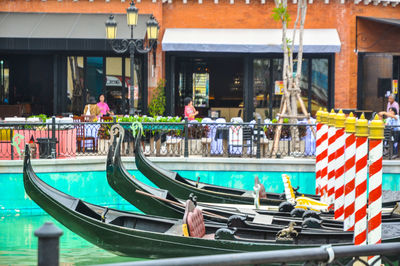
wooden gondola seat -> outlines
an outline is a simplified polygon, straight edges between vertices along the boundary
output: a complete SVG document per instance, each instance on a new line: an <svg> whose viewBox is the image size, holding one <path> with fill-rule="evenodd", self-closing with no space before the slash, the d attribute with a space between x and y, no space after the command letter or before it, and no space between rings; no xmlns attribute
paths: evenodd
<svg viewBox="0 0 400 266"><path fill-rule="evenodd" d="M258 185L260 185L259 196L260 200L261 198L265 199L267 198L266 194L265 187L262 183L261 184L257 175L255 178L255 186Z"/></svg>
<svg viewBox="0 0 400 266"><path fill-rule="evenodd" d="M189 236L192 237L211 239L214 239L214 234L206 234L204 220L202 212L199 208L195 207L193 202L191 200L187 200L185 208L185 213L183 218L183 222L187 225L188 229Z"/></svg>

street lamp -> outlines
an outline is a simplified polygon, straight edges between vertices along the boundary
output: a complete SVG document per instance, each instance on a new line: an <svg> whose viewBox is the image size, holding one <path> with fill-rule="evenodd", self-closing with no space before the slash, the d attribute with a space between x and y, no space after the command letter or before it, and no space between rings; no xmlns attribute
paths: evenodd
<svg viewBox="0 0 400 266"><path fill-rule="evenodd" d="M109 19L105 22L106 30L106 37L110 40L110 44L114 52L121 53L126 53L129 49L130 59L130 98L129 105L130 103L129 114L131 115L135 115L134 100L134 55L136 51L142 54L148 54L151 50L157 46L157 42L159 30L159 26L157 21L152 14L147 24L147 35L148 43L146 47L145 40L141 39L133 40L133 28L137 25L138 17L138 9L136 8L133 0L131 0L130 6L127 9L127 23L130 28L131 32L131 39L116 39L117 31L117 23L115 20L113 15L110 15Z"/></svg>

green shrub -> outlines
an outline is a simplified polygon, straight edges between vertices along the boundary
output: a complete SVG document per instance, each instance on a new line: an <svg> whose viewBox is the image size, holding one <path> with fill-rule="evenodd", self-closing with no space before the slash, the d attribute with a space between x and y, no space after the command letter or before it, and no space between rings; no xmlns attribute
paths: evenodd
<svg viewBox="0 0 400 266"><path fill-rule="evenodd" d="M158 116L162 116L164 114L166 106L165 87L165 81L166 80L162 79L158 82L157 87L156 87L149 105L149 114L154 117Z"/></svg>

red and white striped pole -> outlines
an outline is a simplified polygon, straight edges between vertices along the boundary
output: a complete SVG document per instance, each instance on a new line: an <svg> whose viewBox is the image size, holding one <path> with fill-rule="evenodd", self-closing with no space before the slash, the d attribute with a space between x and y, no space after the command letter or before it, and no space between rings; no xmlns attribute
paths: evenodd
<svg viewBox="0 0 400 266"><path fill-rule="evenodd" d="M316 157L315 168L316 178L315 182L316 188L316 195L320 195L321 185L321 170L322 166L321 161L321 151L322 145L321 147L322 140L321 136L322 138L321 132L322 134L321 127L322 129L321 116L323 112L321 107L317 112L316 115L316 123L317 121L316 128Z"/></svg>
<svg viewBox="0 0 400 266"><path fill-rule="evenodd" d="M368 150L368 122L365 118L363 113L356 123L356 173L355 182L356 189L355 198L355 217L354 240L354 245L367 245L367 172Z"/></svg>
<svg viewBox="0 0 400 266"><path fill-rule="evenodd" d="M345 122L345 135L346 139L345 150L345 170L344 175L345 183L344 198L345 196L344 211L344 231L354 231L354 215L355 193L355 171L356 143L355 130L356 119L352 113L350 113Z"/></svg>
<svg viewBox="0 0 400 266"><path fill-rule="evenodd" d="M325 108L321 115L321 125L322 123L321 130L321 144L320 149L321 147L320 161L321 165L320 172L320 194L323 201L327 202L327 196L328 186L327 188L328 180L328 118L329 114Z"/></svg>
<svg viewBox="0 0 400 266"><path fill-rule="evenodd" d="M383 146L382 141L384 138L384 123L379 118L377 114L369 126L369 157L370 161L369 172L369 183L368 206L368 244L380 244L381 242L382 205L382 166ZM369 265L381 265L381 261L378 255L374 257L369 257L368 260Z"/></svg>
<svg viewBox="0 0 400 266"><path fill-rule="evenodd" d="M334 208L334 216L335 220L344 220L344 175L345 159L344 155L345 147L345 116L341 109L335 116L335 123L336 131L335 138L336 148L335 162L336 166L335 173L335 179Z"/></svg>
<svg viewBox="0 0 400 266"><path fill-rule="evenodd" d="M328 202L327 202L330 206L331 209L332 205L332 204L334 200L335 182L335 174L336 166L335 162L336 152L336 135L335 120L336 114L334 110L333 108L329 114L328 121L329 128L328 131Z"/></svg>

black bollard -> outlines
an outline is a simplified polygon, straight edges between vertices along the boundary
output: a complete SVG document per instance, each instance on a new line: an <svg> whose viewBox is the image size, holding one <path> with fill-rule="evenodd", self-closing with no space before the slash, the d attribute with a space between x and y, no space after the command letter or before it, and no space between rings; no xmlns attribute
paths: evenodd
<svg viewBox="0 0 400 266"><path fill-rule="evenodd" d="M184 156L186 159L189 155L189 150L188 143L189 145L188 138L188 120L189 119L185 118L185 125L184 132L185 136L184 143Z"/></svg>
<svg viewBox="0 0 400 266"><path fill-rule="evenodd" d="M57 228L52 222L47 222L33 233L38 237L38 266L59 266L59 239L63 233L61 229Z"/></svg>
<svg viewBox="0 0 400 266"><path fill-rule="evenodd" d="M56 158L56 139L55 135L56 125L56 121L55 116L52 116L52 137L51 142L50 140L48 144L49 150L49 155L51 155L51 158L54 159Z"/></svg>

